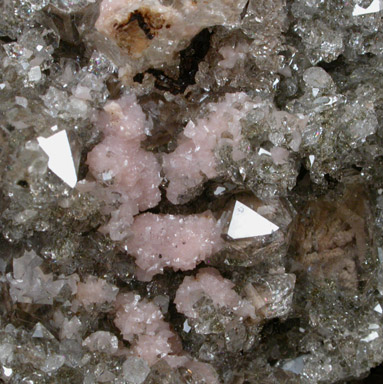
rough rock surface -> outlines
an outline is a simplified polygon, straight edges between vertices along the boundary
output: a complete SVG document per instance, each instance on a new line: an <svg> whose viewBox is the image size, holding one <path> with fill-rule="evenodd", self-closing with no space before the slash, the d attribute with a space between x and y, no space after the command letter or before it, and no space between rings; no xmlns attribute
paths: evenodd
<svg viewBox="0 0 383 384"><path fill-rule="evenodd" d="M355 383L383 367L383 42L382 3L377 0L195 0L0 0L0 383L73 384L318 384Z"/></svg>

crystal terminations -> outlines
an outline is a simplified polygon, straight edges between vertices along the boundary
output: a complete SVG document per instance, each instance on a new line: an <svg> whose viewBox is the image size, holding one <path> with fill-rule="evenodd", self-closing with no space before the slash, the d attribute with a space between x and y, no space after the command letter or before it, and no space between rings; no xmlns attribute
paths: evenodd
<svg viewBox="0 0 383 384"><path fill-rule="evenodd" d="M358 380L383 361L383 174L382 11L380 1L228 0L17 0L0 2L0 190L0 295L0 381L5 383L222 384L329 384Z"/></svg>

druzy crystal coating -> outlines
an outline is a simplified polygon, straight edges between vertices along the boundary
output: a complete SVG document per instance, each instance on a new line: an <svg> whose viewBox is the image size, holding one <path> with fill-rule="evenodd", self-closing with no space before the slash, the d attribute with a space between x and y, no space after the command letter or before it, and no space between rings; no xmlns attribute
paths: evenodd
<svg viewBox="0 0 383 384"><path fill-rule="evenodd" d="M40 384L99 384L328 384L357 382L383 362L383 82L383 6L378 0L210 0L7 0L0 2L0 382Z"/></svg>

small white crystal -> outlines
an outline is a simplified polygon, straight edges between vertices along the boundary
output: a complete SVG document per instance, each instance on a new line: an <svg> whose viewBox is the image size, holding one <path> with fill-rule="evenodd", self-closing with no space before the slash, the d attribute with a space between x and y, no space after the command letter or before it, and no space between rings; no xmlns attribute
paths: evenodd
<svg viewBox="0 0 383 384"><path fill-rule="evenodd" d="M113 175L111 171L106 171L108 172L104 172L103 171L102 176L103 181L110 181L113 177Z"/></svg>
<svg viewBox="0 0 383 384"><path fill-rule="evenodd" d="M68 108L68 112L73 116L77 118L85 118L88 111L88 106L86 102L87 101L85 101L73 96L71 96L69 101Z"/></svg>
<svg viewBox="0 0 383 384"><path fill-rule="evenodd" d="M235 239L239 239L251 237L269 235L280 228L250 208L238 201L236 201L231 221L229 227L228 234L231 238Z"/></svg>
<svg viewBox="0 0 383 384"><path fill-rule="evenodd" d="M300 374L302 371L304 367L304 359L305 355L303 355L291 360L290 360L284 363L282 367L283 370L292 372L296 374Z"/></svg>
<svg viewBox="0 0 383 384"><path fill-rule="evenodd" d="M309 155L310 166L311 165L312 167L315 160L315 156L313 155Z"/></svg>
<svg viewBox="0 0 383 384"><path fill-rule="evenodd" d="M215 197L216 196L221 195L224 191L225 193L226 188L222 187L219 186L219 188L218 186L214 192Z"/></svg>
<svg viewBox="0 0 383 384"><path fill-rule="evenodd" d="M15 99L16 104L17 104L25 108L27 108L28 104L28 100L24 97L22 97L16 96Z"/></svg>
<svg viewBox="0 0 383 384"><path fill-rule="evenodd" d="M260 148L258 152L258 155L260 155L264 154L268 156L271 156L271 153L268 151L262 148Z"/></svg>
<svg viewBox="0 0 383 384"><path fill-rule="evenodd" d="M29 81L36 82L40 81L41 79L41 71L39 66L35 66L31 68L28 74L28 77Z"/></svg>
<svg viewBox="0 0 383 384"><path fill-rule="evenodd" d="M56 125L55 125L51 127L51 130L54 132L58 130L58 126Z"/></svg>
<svg viewBox="0 0 383 384"><path fill-rule="evenodd" d="M36 48L36 49L39 53L43 48L43 46L41 45L37 45Z"/></svg>
<svg viewBox="0 0 383 384"><path fill-rule="evenodd" d="M378 304L374 307L374 311L375 311L381 314L383 313L383 310L380 304Z"/></svg>
<svg viewBox="0 0 383 384"><path fill-rule="evenodd" d="M319 91L319 89L317 88L312 88L312 93L314 98L315 97L318 95Z"/></svg>
<svg viewBox="0 0 383 384"><path fill-rule="evenodd" d="M190 325L189 325L187 320L186 319L183 325L183 331L187 333L189 333L191 329Z"/></svg>
<svg viewBox="0 0 383 384"><path fill-rule="evenodd" d="M305 331L305 329L303 328L299 328L299 332L304 333Z"/></svg>
<svg viewBox="0 0 383 384"><path fill-rule="evenodd" d="M352 15L355 16L365 15L367 14L376 13L382 10L381 0L373 0L369 7L365 8L360 7L358 4L356 4Z"/></svg>
<svg viewBox="0 0 383 384"><path fill-rule="evenodd" d="M361 341L368 342L372 341L378 338L379 336L379 334L375 331L372 332L366 337L362 339L361 340Z"/></svg>
<svg viewBox="0 0 383 384"><path fill-rule="evenodd" d="M77 177L67 133L64 129L48 138L40 137L37 139L40 146L49 157L48 166L51 170L53 172L72 188L77 184Z"/></svg>
<svg viewBox="0 0 383 384"><path fill-rule="evenodd" d="M3 366L3 370L4 374L6 377L10 377L12 375L13 371L11 368L6 368L8 367Z"/></svg>
<svg viewBox="0 0 383 384"><path fill-rule="evenodd" d="M90 92L91 90L90 88L82 86L83 85L78 84L76 88L72 92L75 97L82 100L92 100Z"/></svg>
<svg viewBox="0 0 383 384"><path fill-rule="evenodd" d="M0 90L3 90L6 86L6 84L5 83L1 83L0 86Z"/></svg>

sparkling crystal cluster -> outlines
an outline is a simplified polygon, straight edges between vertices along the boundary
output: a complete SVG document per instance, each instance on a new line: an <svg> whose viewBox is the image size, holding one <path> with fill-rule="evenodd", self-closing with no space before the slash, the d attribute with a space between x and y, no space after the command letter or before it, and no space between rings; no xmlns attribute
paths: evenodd
<svg viewBox="0 0 383 384"><path fill-rule="evenodd" d="M383 44L382 3L377 0L240 0L3 0L0 5L0 383L137 384L325 384L357 382L383 362Z"/></svg>

